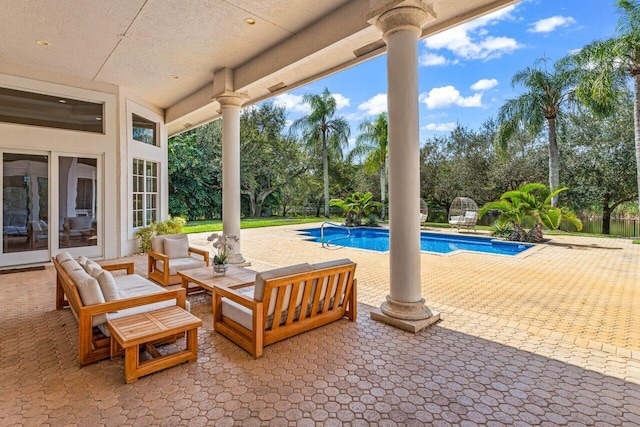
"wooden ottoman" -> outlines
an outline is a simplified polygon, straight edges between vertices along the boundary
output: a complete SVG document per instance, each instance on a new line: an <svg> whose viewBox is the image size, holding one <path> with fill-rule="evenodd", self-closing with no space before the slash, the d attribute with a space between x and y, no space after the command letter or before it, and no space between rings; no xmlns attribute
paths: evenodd
<svg viewBox="0 0 640 427"><path fill-rule="evenodd" d="M166 308L108 321L107 326L111 333L111 358L116 359L122 347L125 352L125 383L135 382L139 377L188 361L196 360L198 351L197 328L203 324L201 320L178 306L172 306ZM186 349L167 355L162 355L157 351L152 342L164 339L186 331ZM144 346L145 350L154 358L141 362L139 356L140 346Z"/></svg>

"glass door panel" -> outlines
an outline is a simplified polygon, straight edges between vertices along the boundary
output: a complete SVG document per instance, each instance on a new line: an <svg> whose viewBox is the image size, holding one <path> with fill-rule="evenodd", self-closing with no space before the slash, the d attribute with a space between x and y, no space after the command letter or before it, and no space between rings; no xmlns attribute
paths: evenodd
<svg viewBox="0 0 640 427"><path fill-rule="evenodd" d="M98 245L98 203L97 158L70 157L60 156L59 161L59 248L64 249L80 247L94 246Z"/></svg>
<svg viewBox="0 0 640 427"><path fill-rule="evenodd" d="M3 153L2 160L2 183L3 191L2 196L3 210L2 223L3 239L2 254L37 251L49 251L49 165L48 156L27 154Z"/></svg>

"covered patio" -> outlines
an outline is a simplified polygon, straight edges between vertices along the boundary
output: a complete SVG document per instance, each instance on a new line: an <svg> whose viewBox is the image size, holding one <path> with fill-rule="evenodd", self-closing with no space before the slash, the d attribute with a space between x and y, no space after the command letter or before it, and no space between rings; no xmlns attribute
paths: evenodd
<svg viewBox="0 0 640 427"><path fill-rule="evenodd" d="M444 320L415 335L369 319L369 312L383 301L388 289L384 279L388 269L388 255L353 249L328 250L299 238L297 226L242 230L244 253L259 271L312 259L321 260L348 257L357 262L359 317L357 322L340 321L267 347L263 358L256 360L234 344L212 331L209 294L191 294L192 312L204 321L199 331L200 354L197 361L155 373L127 386L123 380L123 361L102 361L80 369L77 363L77 325L69 310L56 311L54 301L55 273L53 269L2 276L0 322L2 341L0 372L0 424L169 425L483 425L632 425L640 423L640 327L637 292L639 247L628 240L555 236L528 256L515 258L482 254L421 255L423 287L429 305L442 312ZM137 273L144 274L146 257L134 255ZM193 244L206 244L206 234L189 236Z"/></svg>

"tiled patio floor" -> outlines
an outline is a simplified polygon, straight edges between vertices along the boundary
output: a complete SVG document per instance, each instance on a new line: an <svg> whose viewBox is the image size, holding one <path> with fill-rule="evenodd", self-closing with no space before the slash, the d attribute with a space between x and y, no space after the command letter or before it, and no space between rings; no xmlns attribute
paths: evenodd
<svg viewBox="0 0 640 427"><path fill-rule="evenodd" d="M0 425L103 425L539 425L640 425L640 284L640 247L626 240L558 237L526 256L514 258L475 254L448 256L422 255L423 293L429 305L442 311L445 320L415 335L369 320L369 312L388 294L388 257L384 254L347 249L323 250L316 244L302 241L293 227L243 230L243 253L257 271L297 263L349 257L357 262L359 317L356 323L341 321L265 348L265 357L255 360L226 339L212 332L210 296L202 294L190 296L192 312L205 321L199 332L200 351L198 361L159 372L126 386L123 379L123 362L106 360L81 369L77 365L77 325L70 312L54 310L54 270L0 276ZM145 275L146 258L136 256L137 273ZM207 234L190 236L195 243L205 243Z"/></svg>

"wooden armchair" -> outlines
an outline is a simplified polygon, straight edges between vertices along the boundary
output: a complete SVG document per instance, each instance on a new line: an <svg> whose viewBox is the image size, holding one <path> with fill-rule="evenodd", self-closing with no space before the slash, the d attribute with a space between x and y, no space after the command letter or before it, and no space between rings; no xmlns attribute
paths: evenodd
<svg viewBox="0 0 640 427"><path fill-rule="evenodd" d="M263 347L345 317L352 321L356 320L357 311L356 302L356 281L354 277L356 264L346 259L313 265L302 264L264 272L257 274L253 292L243 293L244 289L237 290L215 286L212 295L214 306L214 330L226 337L257 358L263 355Z"/></svg>
<svg viewBox="0 0 640 427"><path fill-rule="evenodd" d="M181 271L209 266L209 251L189 246L188 237L186 234L173 234L171 235L162 235L152 237L152 250L148 252L148 278L164 286L172 285L181 283L181 279L176 272ZM202 258L197 258L191 255L194 254L198 255Z"/></svg>

